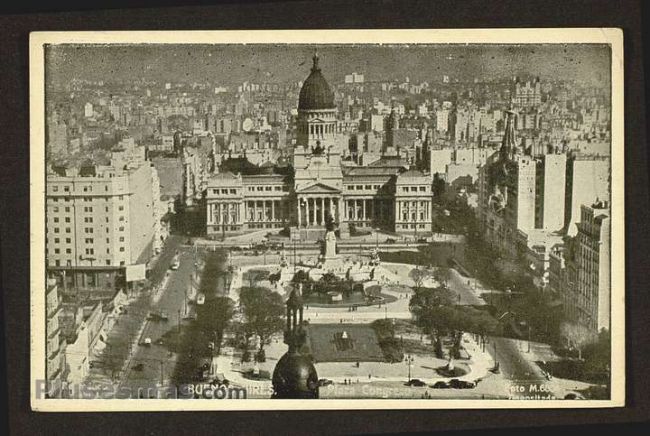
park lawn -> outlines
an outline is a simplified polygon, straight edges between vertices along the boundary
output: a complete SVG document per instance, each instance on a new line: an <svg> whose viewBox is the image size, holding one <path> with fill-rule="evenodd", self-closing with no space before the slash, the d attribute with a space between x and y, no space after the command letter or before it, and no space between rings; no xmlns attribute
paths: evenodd
<svg viewBox="0 0 650 436"><path fill-rule="evenodd" d="M381 362L385 361L384 354L378 342L378 339L374 329L370 325L358 324L312 324L307 327L307 342L310 352L313 357L315 362ZM344 350L338 349L336 344L335 335L343 332L344 330L350 339L352 344L351 348Z"/></svg>

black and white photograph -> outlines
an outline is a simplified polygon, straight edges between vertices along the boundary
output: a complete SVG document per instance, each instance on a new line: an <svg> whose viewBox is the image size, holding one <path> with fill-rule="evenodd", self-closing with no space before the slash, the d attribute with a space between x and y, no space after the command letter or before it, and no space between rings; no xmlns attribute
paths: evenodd
<svg viewBox="0 0 650 436"><path fill-rule="evenodd" d="M490 30L412 30L148 32L35 32L30 41L31 193L31 399L33 410L56 411L613 407L623 406L625 397L623 92L622 33L616 29L494 29Z"/></svg>

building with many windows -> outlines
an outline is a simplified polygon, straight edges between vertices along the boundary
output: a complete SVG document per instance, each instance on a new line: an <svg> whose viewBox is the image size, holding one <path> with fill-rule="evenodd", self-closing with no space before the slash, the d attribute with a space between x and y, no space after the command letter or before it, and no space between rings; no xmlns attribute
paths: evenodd
<svg viewBox="0 0 650 436"><path fill-rule="evenodd" d="M590 206L582 205L580 222L577 224L578 232L575 237L569 237L563 247L558 247L551 256L550 281L550 288L562 299L565 315L595 333L603 329L610 329L611 285L610 279L611 245L611 229L609 204L604 201L597 201Z"/></svg>
<svg viewBox="0 0 650 436"><path fill-rule="evenodd" d="M125 286L125 267L131 265L146 264L162 244L160 190L157 172L150 162L144 159L144 150L140 147L113 152L110 165L97 165L77 167L50 167L47 177L46 200L46 259L48 271L57 277L63 291L86 289L118 289Z"/></svg>
<svg viewBox="0 0 650 436"><path fill-rule="evenodd" d="M340 237L344 238L350 235L350 228L380 228L405 233L432 232L432 180L430 174L415 170L408 171L401 165L383 165L381 160L368 166L343 165L337 133L336 107L333 94L321 72L318 57L314 56L312 69L300 92L298 107L296 144L292 154L293 173L289 175L270 173L256 175L227 173L213 174L205 191L207 235L215 237L255 229L287 228L304 238L320 237L329 217L338 224Z"/></svg>
<svg viewBox="0 0 650 436"><path fill-rule="evenodd" d="M58 395L63 381L65 381L66 373L65 342L62 338L62 332L59 323L59 317L62 311L62 305L58 293L58 287L55 279L48 279L46 287L46 378L49 394L54 397Z"/></svg>

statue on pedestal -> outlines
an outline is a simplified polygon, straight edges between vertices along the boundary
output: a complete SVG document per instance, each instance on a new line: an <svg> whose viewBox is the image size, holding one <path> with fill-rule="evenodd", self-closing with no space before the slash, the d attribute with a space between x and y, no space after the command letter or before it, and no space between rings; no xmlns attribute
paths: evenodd
<svg viewBox="0 0 650 436"><path fill-rule="evenodd" d="M325 218L326 232L324 240L323 247L321 254L323 260L329 260L337 258L336 245L335 224L332 215L328 213Z"/></svg>

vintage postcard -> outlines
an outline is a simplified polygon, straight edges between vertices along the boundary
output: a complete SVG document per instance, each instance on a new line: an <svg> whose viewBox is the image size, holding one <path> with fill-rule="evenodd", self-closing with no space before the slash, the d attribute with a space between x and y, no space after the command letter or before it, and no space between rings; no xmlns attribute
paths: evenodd
<svg viewBox="0 0 650 436"><path fill-rule="evenodd" d="M138 411L207 410L621 407L625 403L623 35L619 29L461 29L451 30L201 31L123 32L36 32L30 37L31 173L31 403L36 411Z"/></svg>

